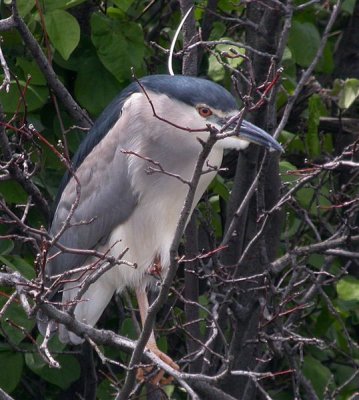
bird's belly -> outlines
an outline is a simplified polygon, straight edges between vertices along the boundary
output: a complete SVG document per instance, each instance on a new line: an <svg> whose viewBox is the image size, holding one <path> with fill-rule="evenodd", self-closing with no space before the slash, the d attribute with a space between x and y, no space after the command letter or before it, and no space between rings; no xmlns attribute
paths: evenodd
<svg viewBox="0 0 359 400"><path fill-rule="evenodd" d="M170 185L167 181L166 190L160 190L158 186L154 185L152 190L148 190L145 197L141 198L131 217L124 223L118 226L113 230L106 243L100 250L106 252L117 258L126 250L123 259L133 265L122 264L112 268L103 279L107 279L109 284L114 285L117 291L122 291L125 287L136 288L145 286L155 281L149 271L155 259L160 260L163 277L170 264L170 251L181 213L188 191L188 186L175 178L171 178ZM194 199L191 212L215 175L215 171L202 175ZM208 160L208 165L220 166L222 158L222 152L211 154ZM191 175L183 177L190 180Z"/></svg>
<svg viewBox="0 0 359 400"><path fill-rule="evenodd" d="M107 242L101 250L104 252L108 251L116 258L120 256L122 252L126 251L122 259L133 265L120 264L112 268L105 278L110 280L111 284L115 286L117 291L122 291L125 287L134 288L143 287L154 281L149 271L155 259L159 259L162 269L162 276L168 267L170 262L169 257L170 249L178 221L183 202L181 200L173 202L169 205L157 198L156 204L148 201L144 202L146 206L140 204L127 222L116 227L112 232Z"/></svg>

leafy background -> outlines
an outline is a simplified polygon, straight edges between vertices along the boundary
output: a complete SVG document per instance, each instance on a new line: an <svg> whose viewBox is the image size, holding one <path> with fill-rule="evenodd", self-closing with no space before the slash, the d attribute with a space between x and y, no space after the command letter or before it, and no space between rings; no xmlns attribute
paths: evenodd
<svg viewBox="0 0 359 400"><path fill-rule="evenodd" d="M358 19L359 5L355 0L342 1L340 14L326 44L323 55L300 94L280 139L286 149L280 160L281 192L283 196L293 188L297 188L282 209L281 236L277 256L284 256L290 249L319 242L348 228L351 236L357 234L358 213L358 165L322 170L316 177L297 187L303 176L303 170L330 161L358 138L359 63L354 41L348 32ZM137 76L167 72L167 50L181 18L177 2L121 0L101 2L78 0L17 1L20 15L52 64L57 76L92 119L96 118L116 94L131 82L131 67ZM287 338L296 365L268 338L266 343L275 346L270 351L271 361L266 368L274 373L288 371L262 383L266 393L274 399L350 399L359 391L358 363L359 297L358 249L353 245L347 249L352 256L317 253L304 254L291 267L270 278L282 290L292 284L293 270L303 278L295 283L285 305L278 293L274 293L266 306L269 313L275 310L292 319L295 329ZM38 354L37 349L41 342L33 319L28 318L18 301L13 301L1 317L0 342L0 387L15 399L35 399L78 398L78 381L84 368L77 348L66 348L54 337L49 348L63 367L59 370L50 368ZM55 97L32 55L16 30L2 31L2 49L12 74L10 92L0 91L0 100L9 125L17 127L31 124L65 156L73 153L86 133L80 129ZM297 8L293 14L288 40L281 63L284 69L276 93L277 114L280 118L289 99L294 93L303 70L309 67L317 53L334 1L312 2L301 8L305 1L294 1ZM30 172L33 181L51 205L65 168L53 150L33 136L20 135L15 129L8 129L8 137L19 164ZM246 19L247 5L225 0L217 0L207 39L246 42L246 25L237 22ZM198 212L211 228L215 243L223 233L223 209L230 196L234 171L232 154L225 158L229 171L216 179ZM243 58L230 58L223 56L234 46L222 44L203 51L198 73L231 89L231 69L245 68ZM2 239L0 243L0 261L7 270L17 271L28 279L35 279L33 246L23 241ZM132 300L129 294L127 299L114 301L100 322L101 326L120 331L123 336L137 338L130 316ZM124 378L124 370L117 366L111 368L96 361L98 380L96 399L111 399ZM17 215L21 215L29 196L16 180L0 180L0 196ZM181 334L167 335L164 324L158 333L160 346L178 358L186 352ZM37 228L47 225L46 212L35 206L30 208L26 220L28 225ZM323 274L317 294L304 303L297 303L305 294L309 280ZM195 18L198 27L203 26L208 1L196 1ZM171 384L164 389L170 398L183 400L187 396L179 386ZM112 348L102 347L103 353L126 364L129 356ZM0 289L0 309L11 298L12 290L5 286ZM176 304L173 319L179 325L185 322L183 306ZM204 283L199 301L202 306L210 306L209 288ZM0 14L3 19L11 15L10 1L2 1ZM4 222L0 228L3 237L17 231L9 224ZM181 56L175 56L174 61L175 72L181 73ZM298 369L303 379L300 384L289 372ZM260 391L248 398L265 398ZM201 329L204 333L206 315L202 315ZM271 325L267 335L277 332ZM180 273L178 286L184 282ZM263 82L266 76L260 76L257 81ZM176 48L182 49L181 38Z"/></svg>

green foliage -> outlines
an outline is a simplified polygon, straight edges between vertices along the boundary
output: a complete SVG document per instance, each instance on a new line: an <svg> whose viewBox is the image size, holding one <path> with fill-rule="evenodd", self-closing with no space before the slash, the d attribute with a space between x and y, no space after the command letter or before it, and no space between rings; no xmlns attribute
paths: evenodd
<svg viewBox="0 0 359 400"><path fill-rule="evenodd" d="M44 358L35 352L25 354L25 364L28 369L45 381L62 389L66 389L67 388L80 377L80 366L78 361L75 356L67 354L55 354L64 351L65 345L61 343L55 335L50 341L48 346L51 353L56 355L54 357L60 366L60 369L49 367ZM40 335L37 340L38 345L40 345L43 339ZM61 379L58 378L60 374Z"/></svg>
<svg viewBox="0 0 359 400"><path fill-rule="evenodd" d="M11 270L19 272L21 275L28 279L32 279L35 278L35 272L32 264L29 263L23 256L15 255L8 255L4 256L0 255L0 262L2 263L11 269Z"/></svg>
<svg viewBox="0 0 359 400"><path fill-rule="evenodd" d="M80 37L80 27L75 17L74 17L69 13L63 10L59 9L54 9L54 10L45 14L46 29L50 39L55 48L61 55L66 61L70 56L79 43Z"/></svg>
<svg viewBox="0 0 359 400"><path fill-rule="evenodd" d="M294 20L292 24L292 28L290 32L288 44L293 56L295 62L302 67L308 67L312 61L318 49L320 42L320 35L316 26L310 22L301 22Z"/></svg>
<svg viewBox="0 0 359 400"><path fill-rule="evenodd" d="M320 118L321 114L322 116L321 109L323 108L321 99L319 95L314 95L309 99L308 108L308 131L306 137L306 144L309 155L313 158L319 155L321 151L319 139L318 134L318 130Z"/></svg>
<svg viewBox="0 0 359 400"><path fill-rule="evenodd" d="M338 97L338 106L343 110L349 109L354 102L359 96L359 80L353 78L351 79L346 79L345 81L337 80L334 81L333 91L333 95Z"/></svg>
<svg viewBox="0 0 359 400"><path fill-rule="evenodd" d="M359 301L359 280L354 278L355 277L345 277L338 282L336 287L339 299L346 301L352 301L357 303L358 305Z"/></svg>
<svg viewBox="0 0 359 400"><path fill-rule="evenodd" d="M88 0L42 0L41 2L43 9L46 13L49 12L71 8L72 8L86 2Z"/></svg>
<svg viewBox="0 0 359 400"><path fill-rule="evenodd" d="M134 339L133 340L137 338L137 333L134 326L133 322L131 318L126 318L123 323L122 326L123 335L130 339Z"/></svg>
<svg viewBox="0 0 359 400"><path fill-rule="evenodd" d="M1 324L0 337L4 337L7 339L9 338L11 344L17 345L27 338L27 335L35 325L35 321L33 319L29 319L25 312L21 306L18 302L12 302L7 308L1 320ZM2 292L0 298L0 307L2 308L7 300L10 298L11 293Z"/></svg>
<svg viewBox="0 0 359 400"><path fill-rule="evenodd" d="M44 106L48 99L49 92L46 87L31 85L28 86L26 82L22 80L18 80L19 87L18 89L15 81L11 81L11 89L8 94L4 91L0 92L0 100L3 106L5 112L13 113L19 110L23 110L27 109L28 112L34 111L39 109ZM26 93L26 100L25 103L21 95L21 91Z"/></svg>
<svg viewBox="0 0 359 400"><path fill-rule="evenodd" d="M320 277L321 291L306 307L296 323L297 332L291 333L289 342L296 339L295 334L320 339L326 345L318 346L299 340L291 355L320 399L325 399L325 391L345 385L336 398L346 400L359 388L358 377L346 383L353 376L359 357L358 350L349 343L348 337L355 338L359 324L359 281L355 271L343 268L347 258L336 258L327 270L328 255L321 252L298 256L293 249L326 240L339 230L348 227L354 231L357 221L351 217L356 209L342 206L357 197L357 186L351 187L356 175L342 170L331 171L324 168L316 178L302 184L303 179L311 174L317 165L336 156L331 134L322 128L323 117L336 116L338 112L352 113L357 119L357 102L359 95L359 79L351 77L342 81L333 79L334 59L338 39L354 9L355 0L345 0L336 27L337 35L331 36L313 76L321 85L320 90L304 87L305 95L295 105L293 119L281 133L280 140L286 150L279 161L283 195L292 191L281 211L283 215L280 255L290 254L291 267L269 278L272 287L283 281L283 286L267 298L269 313L280 310L273 323L280 325L287 314L296 316L301 295ZM50 54L53 68L79 104L93 117L98 115L123 87L131 81L133 67L137 76L166 72L166 55L148 43L153 41L168 49L180 17L179 12L171 8L151 10L157 6L156 2L146 9L145 3L132 0L117 0L91 3L85 0L40 0L41 13L33 1L17 0L20 14L46 54ZM0 374L0 387L17 398L33 400L25 385L46 387L44 398L54 399L78 379L81 373L76 355L63 353L72 349L63 345L55 338L50 341L49 349L61 366L60 370L49 368L36 351L42 337L33 342L38 334L34 318L28 318L16 297L1 318L0 341L0 365L6 366ZM0 92L0 101L7 116L15 128L31 122L62 154L66 143L71 156L86 133L71 129L74 123L59 101L56 106L44 76L16 31L3 32L3 50L13 76L9 93ZM278 88L277 104L279 117L296 88L303 69L310 65L318 49L329 11L318 3L295 13L281 65L285 67ZM35 173L30 179L51 203L65 169L55 153L35 137L20 137L16 129L8 129L7 134L15 155L22 149ZM226 209L232 192L234 169L232 165L223 176L217 176L199 207L200 250L207 248L210 241L215 249L223 237ZM240 57L234 57L233 47L238 54L244 54L244 48L222 44L204 51L199 73L231 88L230 69L238 69L249 81L248 64ZM219 0L216 13L226 12L226 18L215 17L209 39L245 42L248 32L237 22L246 14L246 4L225 0ZM37 250L19 240L0 240L0 265L31 279L35 278L34 261ZM199 331L204 338L212 321L208 312L213 306L213 296L224 286L224 281L210 281L217 272L214 256L208 268L206 260L199 260L207 280L200 280ZM34 202L19 183L0 180L1 199L21 218L26 202ZM111 370L99 362L97 368L99 375L97 398L105 400L113 398L115 384L124 380L125 372L120 366ZM175 345L171 334L158 330L159 346L179 359L186 356L183 331L176 326ZM295 379L287 376L282 382L278 378L260 381L275 400L292 399L294 395L290 382ZM290 369L281 349L268 348L274 363L267 366L278 371ZM126 307L120 334L135 340L138 336ZM119 362L128 362L129 355L108 346L99 346L104 355ZM29 225L38 228L47 223L33 206L25 220ZM169 398L185 400L187 394L172 383L165 388ZM186 327L183 305L179 300L173 308L174 320ZM199 2L195 12L197 26L203 26L206 2ZM103 323L103 327L118 330L118 313L112 313ZM300 278L283 303L276 304L279 295L289 289L296 273ZM12 295L13 291L3 286L0 290L0 310ZM12 225L1 224L0 234L20 234ZM233 328L229 319L223 329L227 341ZM176 71L180 71L180 56L174 59ZM228 307L228 313L233 320L237 309ZM7 0L0 5L2 13L11 2ZM256 77L258 86L265 81L266 76ZM305 278L301 277L304 268L310 272ZM8 343L19 347L23 352L17 352ZM46 33L50 43L46 48ZM184 284L180 275L178 285ZM350 188L342 194L342 187ZM41 18L45 20L45 33ZM296 1L296 5L308 2ZM232 269L226 278L231 278ZM181 48L181 41L175 51ZM324 301L326 295L330 304Z"/></svg>
<svg viewBox="0 0 359 400"><path fill-rule="evenodd" d="M26 202L27 197L20 185L16 182L12 181L6 181L4 182L0 182L0 187L2 196L11 204L23 203Z"/></svg>
<svg viewBox="0 0 359 400"><path fill-rule="evenodd" d="M93 115L99 115L103 110L116 95L120 91L121 87L118 81L102 64L95 54L85 59L83 59L79 67L75 84L75 93L80 104ZM101 80L93 79L94 76L101 76ZM90 81L92 85L88 85Z"/></svg>
<svg viewBox="0 0 359 400"><path fill-rule="evenodd" d="M27 353L25 357L27 367L33 372L38 375L47 382L55 385L63 389L65 389L69 387L71 383L72 383L79 379L81 370L80 371L80 366L77 360L74 356L68 355L58 355L55 360L58 361L62 369L51 368L47 365L39 355L34 353ZM59 374L61 377L60 379Z"/></svg>
<svg viewBox="0 0 359 400"><path fill-rule="evenodd" d="M57 360L61 366L61 371L55 368L51 368L42 361L37 354L32 353L28 353L25 357L27 367L31 369L31 371L38 375L43 379L48 382L53 384L63 389L65 389L69 387L71 383L77 381L80 376L80 366L77 360L74 356L64 355L58 355Z"/></svg>
<svg viewBox="0 0 359 400"><path fill-rule="evenodd" d="M31 84L33 85L46 86L47 83L45 78L35 61L20 57L18 57L17 60L17 64L21 69L24 77L29 76L31 80Z"/></svg>
<svg viewBox="0 0 359 400"><path fill-rule="evenodd" d="M22 375L23 369L23 355L15 351L8 346L4 345L0 343L0 365L2 365L0 377L0 388L6 392L11 393L16 388L20 381Z"/></svg>
<svg viewBox="0 0 359 400"><path fill-rule="evenodd" d="M227 44L220 44L216 46L216 51L209 56L209 63L208 74L212 80L217 81L221 81L225 78L227 69L223 68L223 64L228 64L230 68L237 69L242 63L244 59L240 56L244 54L244 49L240 49L234 54L231 50L234 46ZM222 37L224 38L218 39L221 41L231 40L227 37Z"/></svg>
<svg viewBox="0 0 359 400"><path fill-rule="evenodd" d="M345 11L349 13L349 14L353 14L355 6L356 0L344 0L342 5L341 6L343 11Z"/></svg>
<svg viewBox="0 0 359 400"><path fill-rule="evenodd" d="M136 73L141 73L145 48L143 35L141 27L137 24L121 18L112 18L95 12L91 17L91 26L92 30L91 37L93 43L95 47L99 58L108 71L112 73L120 83L131 78L131 68L135 69Z"/></svg>
<svg viewBox="0 0 359 400"><path fill-rule="evenodd" d="M114 0L113 2L118 8L124 12L126 12L129 8L134 2L134 0Z"/></svg>
<svg viewBox="0 0 359 400"><path fill-rule="evenodd" d="M17 5L19 12L20 16L24 17L30 13L30 12L34 7L34 2L32 2L25 0L19 0L18 2L17 0ZM4 3L8 5L12 4L11 3L11 0L5 0Z"/></svg>
<svg viewBox="0 0 359 400"><path fill-rule="evenodd" d="M330 370L326 367L319 361L315 358L311 356L306 356L304 360L303 371L305 376L311 381L318 396L319 396L321 399L325 391L332 378ZM315 379L311 378L315 377Z"/></svg>

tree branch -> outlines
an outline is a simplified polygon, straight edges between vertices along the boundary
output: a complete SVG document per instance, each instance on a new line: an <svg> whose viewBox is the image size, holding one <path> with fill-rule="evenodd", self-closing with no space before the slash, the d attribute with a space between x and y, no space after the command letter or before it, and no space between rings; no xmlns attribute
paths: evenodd
<svg viewBox="0 0 359 400"><path fill-rule="evenodd" d="M52 67L49 63L41 48L20 16L18 12L15 0L12 0L13 17L16 27L22 38L25 44L30 51L40 69L44 75L50 87L54 92L56 96L60 99L70 116L75 120L76 124L82 127L89 128L92 126L92 122L85 111L84 112L75 101L62 83L58 78Z"/></svg>

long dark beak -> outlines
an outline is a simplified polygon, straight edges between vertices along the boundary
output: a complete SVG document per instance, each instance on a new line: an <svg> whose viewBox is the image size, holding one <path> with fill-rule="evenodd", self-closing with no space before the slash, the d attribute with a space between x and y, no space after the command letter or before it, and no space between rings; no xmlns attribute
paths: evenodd
<svg viewBox="0 0 359 400"><path fill-rule="evenodd" d="M276 139L275 139L266 132L257 126L243 119L239 132L239 138L242 138L248 141L265 147L269 149L269 151L275 151L284 152L282 146L278 143Z"/></svg>

